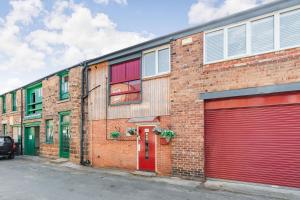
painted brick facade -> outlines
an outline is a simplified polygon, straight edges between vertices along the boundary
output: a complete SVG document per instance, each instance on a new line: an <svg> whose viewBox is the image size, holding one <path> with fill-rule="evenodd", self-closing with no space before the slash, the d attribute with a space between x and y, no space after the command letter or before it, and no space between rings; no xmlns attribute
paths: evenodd
<svg viewBox="0 0 300 200"><path fill-rule="evenodd" d="M204 103L200 98L200 93L220 91L278 84L300 82L300 48L291 49L232 60L206 65L203 64L203 33L199 33L191 36L193 40L192 44L182 46L182 38L172 42L172 63L171 86L171 122L178 137L174 140L172 154L174 175L204 179Z"/></svg>

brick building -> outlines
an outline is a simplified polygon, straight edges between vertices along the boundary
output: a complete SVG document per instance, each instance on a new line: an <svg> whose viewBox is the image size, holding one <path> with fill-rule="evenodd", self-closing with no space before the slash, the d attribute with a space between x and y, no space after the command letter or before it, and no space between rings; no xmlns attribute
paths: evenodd
<svg viewBox="0 0 300 200"><path fill-rule="evenodd" d="M81 93L82 67L76 66L48 76L16 90L2 95L1 108L1 134L11 136L22 145L22 150L25 155L38 155L51 158L65 157L77 163L80 161L80 117Z"/></svg>
<svg viewBox="0 0 300 200"><path fill-rule="evenodd" d="M278 1L185 30L174 33L84 62L82 66L69 69L70 93L70 101L60 101L60 88L65 72L43 79L42 115L36 120L24 115L24 143L26 139L26 124L40 122L40 141L47 141L45 132L47 123L54 126L54 144L40 144L39 155L51 157L69 157L59 152L61 140L58 136L64 126L60 113L67 114L70 109L72 114L71 143L71 160L96 167L119 168L133 171L137 170L154 172L160 175L170 175L201 180L212 178L295 187L300 187L300 148L300 127L297 122L300 111L300 71L300 0ZM177 134L168 144L160 134L160 130L168 132L173 131ZM39 86L37 81L33 86L22 88L27 92ZM8 124L8 114L2 114L2 124ZM10 94L6 94L7 107L9 107ZM2 125L2 132L7 128ZM50 124L47 119L53 120Z"/></svg>

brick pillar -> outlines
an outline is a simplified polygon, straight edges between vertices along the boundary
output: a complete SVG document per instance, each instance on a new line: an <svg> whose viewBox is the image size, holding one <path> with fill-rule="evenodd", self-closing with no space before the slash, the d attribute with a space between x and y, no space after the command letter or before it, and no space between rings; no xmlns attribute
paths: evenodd
<svg viewBox="0 0 300 200"><path fill-rule="evenodd" d="M203 115L204 117L203 101L199 100L199 95L201 86L202 56L202 47L203 33L192 35L192 43L183 46L182 39L181 38L172 42L171 47L172 57L171 61L172 67L171 80L170 84L171 90L171 123L174 131L176 132L177 136L173 143L172 148L173 175L188 178L202 180L204 179L204 124Z"/></svg>

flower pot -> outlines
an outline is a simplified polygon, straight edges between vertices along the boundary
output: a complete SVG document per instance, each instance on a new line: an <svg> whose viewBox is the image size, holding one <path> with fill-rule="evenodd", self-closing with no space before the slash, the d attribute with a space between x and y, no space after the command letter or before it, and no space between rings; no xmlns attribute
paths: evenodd
<svg viewBox="0 0 300 200"><path fill-rule="evenodd" d="M167 138L160 138L160 144L163 145L168 145L170 143L165 139Z"/></svg>

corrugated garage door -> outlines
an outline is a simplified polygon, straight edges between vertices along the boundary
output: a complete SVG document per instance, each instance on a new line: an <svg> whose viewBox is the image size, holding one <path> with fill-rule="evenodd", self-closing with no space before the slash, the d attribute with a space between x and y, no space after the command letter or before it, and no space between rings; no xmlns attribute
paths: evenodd
<svg viewBox="0 0 300 200"><path fill-rule="evenodd" d="M300 188L300 104L285 104L292 102L298 102L300 99L298 94L247 98L235 100L231 99L206 103L205 120L205 153L206 159L205 170L207 178L216 178L285 186L296 187Z"/></svg>

